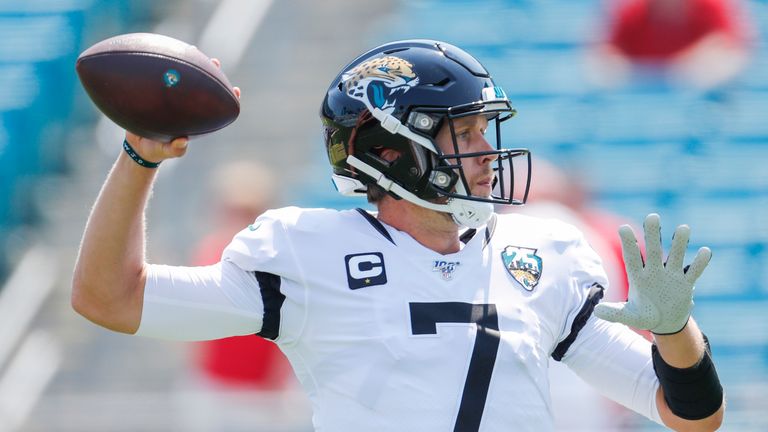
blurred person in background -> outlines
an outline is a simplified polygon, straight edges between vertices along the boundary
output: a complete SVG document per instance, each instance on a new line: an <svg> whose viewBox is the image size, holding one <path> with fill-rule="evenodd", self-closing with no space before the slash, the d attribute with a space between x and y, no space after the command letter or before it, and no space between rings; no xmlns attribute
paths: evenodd
<svg viewBox="0 0 768 432"><path fill-rule="evenodd" d="M584 183L583 178L544 159L535 159L533 163L531 186L526 206L516 207L496 207L500 213L512 211L535 216L552 218L568 222L581 230L602 261L610 283L610 288L606 289L604 299L612 301L626 301L628 290L628 282L622 255L620 238L616 232L615 227L630 223L626 218L593 205L592 196Z"/></svg>
<svg viewBox="0 0 768 432"><path fill-rule="evenodd" d="M615 230L616 226L630 224L629 219L595 206L591 195L581 176L544 159L537 158L533 162L530 191L525 206L497 206L497 213L514 212L542 218L550 218L565 222L578 228L601 259L608 278L609 284L605 291L604 299L610 301L626 301L629 289L628 280L622 255L621 239ZM625 408L601 395L560 362L550 362L550 377L554 417L557 430L566 432L587 431L622 430L632 423L634 416ZM648 332L639 331L647 340L653 340Z"/></svg>
<svg viewBox="0 0 768 432"><path fill-rule="evenodd" d="M710 89L726 83L743 70L748 61L751 35L751 28L745 17L744 5L735 0L622 0L612 4L605 40L590 53L589 62L592 76L599 84L609 86L620 85L634 79L660 78L674 85L692 86L701 89Z"/></svg>
<svg viewBox="0 0 768 432"><path fill-rule="evenodd" d="M175 340L200 340L255 333L275 341L285 353L311 401L315 429L332 431L383 430L400 431L554 430L548 375L549 358L564 362L597 389L642 415L676 430L710 431L720 427L724 411L723 393L706 340L691 315L693 287L712 256L708 248L701 248L686 271L684 265L689 228L678 227L664 264L658 215L648 215L645 226L646 262L641 258L635 235L627 225L619 229L631 284L628 303L599 303L608 280L598 257L578 230L568 223L516 214L494 214L494 204L519 205L525 203L529 174L516 186L497 173L518 161L528 166L529 151L501 147L501 124L516 113L505 93L471 54L441 41L413 40L387 43L366 52L344 67L327 89L321 110L325 144L336 187L343 195L366 195L379 211L285 208L267 211L233 239L215 266L189 267L149 264L144 259L144 213L157 170L151 164L186 154L187 139L158 142L127 132L125 146L103 186L87 224L73 278L72 307L90 320L114 331ZM655 332L653 344L626 328L627 324Z"/></svg>
<svg viewBox="0 0 768 432"><path fill-rule="evenodd" d="M270 419L276 422L290 410L292 418L309 417L298 400L291 399L295 381L287 360L273 342L253 334L194 343L191 347L190 384L200 392L197 399L190 399L184 409L184 430L254 430L274 431L276 427L261 429L258 425ZM209 179L208 198L205 202L214 213L212 231L203 237L193 253L192 265L199 266L213 265L220 261L222 252L238 232L245 229L263 213L276 205L279 190L274 174L267 165L254 161L237 160L224 163L215 168ZM293 420L283 420L282 424L301 423Z"/></svg>
<svg viewBox="0 0 768 432"><path fill-rule="evenodd" d="M221 254L237 233L245 228L264 212L275 205L276 185L273 175L265 165L251 161L233 161L216 167L210 179L210 199L206 201L214 213L213 230L200 241L193 254L192 265L199 266L213 265L221 260ZM274 344L255 335L219 339L194 344L195 366L209 379L225 387L249 389L277 389L285 384L286 375L282 355Z"/></svg>

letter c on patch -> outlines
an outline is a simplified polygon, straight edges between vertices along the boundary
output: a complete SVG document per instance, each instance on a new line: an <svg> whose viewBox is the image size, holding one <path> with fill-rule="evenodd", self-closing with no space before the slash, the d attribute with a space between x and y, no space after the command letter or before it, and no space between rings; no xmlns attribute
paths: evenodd
<svg viewBox="0 0 768 432"><path fill-rule="evenodd" d="M383 255L378 252L369 252L371 253L352 254L345 257L347 277L350 289L358 289L364 287L378 285L384 285L387 281Z"/></svg>
<svg viewBox="0 0 768 432"><path fill-rule="evenodd" d="M361 255L350 257L348 265L350 276L356 279L361 279L373 277L380 275L383 271L382 260L378 255L370 254Z"/></svg>

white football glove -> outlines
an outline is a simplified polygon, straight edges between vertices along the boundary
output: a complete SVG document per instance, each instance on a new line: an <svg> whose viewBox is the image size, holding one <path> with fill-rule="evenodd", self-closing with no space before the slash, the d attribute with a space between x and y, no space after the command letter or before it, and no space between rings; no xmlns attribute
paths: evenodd
<svg viewBox="0 0 768 432"><path fill-rule="evenodd" d="M683 268L684 257L690 234L690 228L686 225L677 226L673 236L671 248L666 263L662 262L662 253L660 226L660 217L656 214L649 214L644 221L646 252L646 262L644 263L633 231L629 225L624 225L619 228L624 260L629 282L628 302L624 303L599 303L593 311L598 318L613 322L619 322L638 329L651 331L656 334L673 334L679 332L686 326L693 307L693 298L694 284L709 263L711 256L711 250L705 246L699 249L690 267Z"/></svg>

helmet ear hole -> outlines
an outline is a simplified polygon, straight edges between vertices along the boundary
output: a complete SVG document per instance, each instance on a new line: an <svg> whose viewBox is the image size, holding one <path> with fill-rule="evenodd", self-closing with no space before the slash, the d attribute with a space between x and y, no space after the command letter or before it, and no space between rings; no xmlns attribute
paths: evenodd
<svg viewBox="0 0 768 432"><path fill-rule="evenodd" d="M400 151L390 148L381 148L377 149L376 153L379 158L386 162L391 163L395 161L403 155Z"/></svg>

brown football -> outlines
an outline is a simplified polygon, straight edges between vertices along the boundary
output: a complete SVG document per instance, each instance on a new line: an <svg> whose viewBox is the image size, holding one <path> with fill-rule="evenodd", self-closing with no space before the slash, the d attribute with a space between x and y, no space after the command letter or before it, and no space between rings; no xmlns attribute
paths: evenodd
<svg viewBox="0 0 768 432"><path fill-rule="evenodd" d="M232 123L239 116L240 106L231 84L223 72L212 63L211 59L195 47L179 40L158 34L146 33L133 33L115 36L97 43L84 51L77 59L76 69L82 85L93 102L112 121L127 130L145 137L166 141L176 137L202 135L218 130Z"/></svg>

